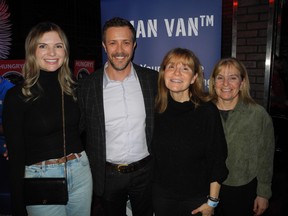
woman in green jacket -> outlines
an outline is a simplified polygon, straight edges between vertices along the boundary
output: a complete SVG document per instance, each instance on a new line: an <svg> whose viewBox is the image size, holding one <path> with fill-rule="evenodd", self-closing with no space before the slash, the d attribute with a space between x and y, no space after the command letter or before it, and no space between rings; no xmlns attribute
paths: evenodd
<svg viewBox="0 0 288 216"><path fill-rule="evenodd" d="M240 216L261 215L268 207L268 201L272 194L271 189L271 184L273 172L274 140L274 133L272 120L264 108L256 103L251 97L249 92L250 88L248 74L246 68L241 62L234 58L227 58L219 61L215 66L210 78L209 85L209 93L219 110L221 115L223 126L228 147L228 156L226 162L229 173L227 178L223 183L220 193L220 199L219 214L222 216Z"/></svg>

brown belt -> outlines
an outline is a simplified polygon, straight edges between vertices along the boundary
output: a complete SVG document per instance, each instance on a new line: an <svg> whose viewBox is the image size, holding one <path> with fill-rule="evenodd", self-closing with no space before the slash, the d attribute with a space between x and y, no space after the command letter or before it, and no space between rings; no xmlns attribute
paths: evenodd
<svg viewBox="0 0 288 216"><path fill-rule="evenodd" d="M108 162L106 162L106 167L117 171L123 173L130 173L138 170L142 168L150 161L151 157L150 155L138 161L128 164L115 164Z"/></svg>
<svg viewBox="0 0 288 216"><path fill-rule="evenodd" d="M44 165L48 165L57 164L65 163L65 157L63 157L61 158L49 160L44 161L44 164ZM73 160L77 158L77 157L80 158L82 156L81 153L71 153L73 154L68 154L70 155L66 156L67 161ZM33 164L35 165L42 165L43 163L43 162L39 162L37 163Z"/></svg>

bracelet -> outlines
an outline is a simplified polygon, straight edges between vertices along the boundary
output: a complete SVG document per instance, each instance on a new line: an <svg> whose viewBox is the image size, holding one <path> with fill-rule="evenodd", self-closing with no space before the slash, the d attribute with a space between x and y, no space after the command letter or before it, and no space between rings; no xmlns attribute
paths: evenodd
<svg viewBox="0 0 288 216"><path fill-rule="evenodd" d="M212 201L217 202L219 202L220 199L218 198L212 197L208 195L207 198Z"/></svg>
<svg viewBox="0 0 288 216"><path fill-rule="evenodd" d="M208 206L213 207L213 208L217 207L218 203L220 202L218 201L213 201L210 199L208 199L207 202Z"/></svg>

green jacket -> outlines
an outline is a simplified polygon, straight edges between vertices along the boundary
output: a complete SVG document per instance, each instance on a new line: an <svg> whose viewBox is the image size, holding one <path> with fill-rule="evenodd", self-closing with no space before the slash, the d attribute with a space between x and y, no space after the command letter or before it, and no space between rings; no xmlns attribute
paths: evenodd
<svg viewBox="0 0 288 216"><path fill-rule="evenodd" d="M274 150L275 146L274 141L274 132L272 119L263 107L257 104L256 105L250 104L245 104L240 100L236 106L235 109L230 111L227 120L224 120L222 116L221 116L228 147L228 156L226 162L227 167L229 171L229 174L227 178L223 183L224 185L233 186L240 186L248 183L256 177L258 182L257 189L257 195L268 199L272 196L271 185L273 170L273 166Z"/></svg>

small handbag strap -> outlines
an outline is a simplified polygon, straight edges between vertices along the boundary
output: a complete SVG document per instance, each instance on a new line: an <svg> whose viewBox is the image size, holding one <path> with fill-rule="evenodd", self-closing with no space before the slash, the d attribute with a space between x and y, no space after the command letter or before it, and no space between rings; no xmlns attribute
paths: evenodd
<svg viewBox="0 0 288 216"><path fill-rule="evenodd" d="M65 116L64 101L64 93L62 89L62 120L63 136L63 149L65 161L64 172L66 180L67 178L67 164L66 149L66 136L65 121Z"/></svg>

